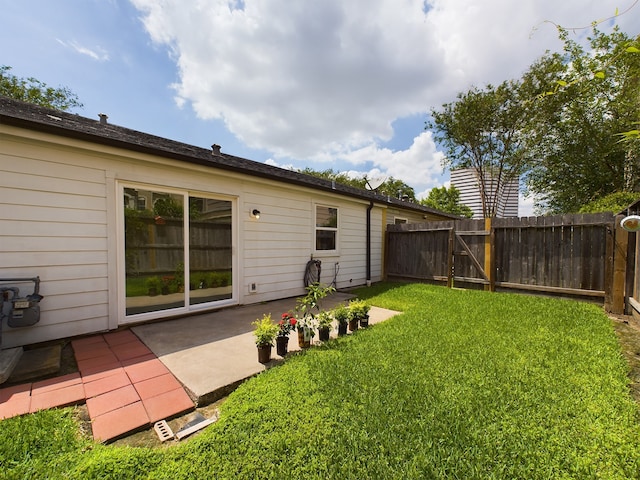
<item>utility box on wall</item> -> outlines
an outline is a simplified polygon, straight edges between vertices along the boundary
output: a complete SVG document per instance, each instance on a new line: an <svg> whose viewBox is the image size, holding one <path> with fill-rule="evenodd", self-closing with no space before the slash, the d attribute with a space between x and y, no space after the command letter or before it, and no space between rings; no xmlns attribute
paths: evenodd
<svg viewBox="0 0 640 480"><path fill-rule="evenodd" d="M10 278L4 279L0 278L0 284L34 282L33 293L23 296L20 295L20 289L15 286L0 286L0 327L6 317L7 325L12 328L28 327L38 323L40 319L40 307L39 302L44 298L39 293L39 286L40 280L38 276L33 278ZM1 345L1 330L0 328L0 347Z"/></svg>

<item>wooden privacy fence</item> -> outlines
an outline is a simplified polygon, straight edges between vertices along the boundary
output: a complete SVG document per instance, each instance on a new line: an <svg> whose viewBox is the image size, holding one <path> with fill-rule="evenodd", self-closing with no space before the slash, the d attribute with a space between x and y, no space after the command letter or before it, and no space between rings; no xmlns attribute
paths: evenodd
<svg viewBox="0 0 640 480"><path fill-rule="evenodd" d="M627 236L617 225L616 217L609 213L539 217L444 221L415 224L388 225L386 237L385 273L388 279L430 281L463 288L508 289L543 292L550 294L602 298L609 311L624 311L624 274L626 262Z"/></svg>

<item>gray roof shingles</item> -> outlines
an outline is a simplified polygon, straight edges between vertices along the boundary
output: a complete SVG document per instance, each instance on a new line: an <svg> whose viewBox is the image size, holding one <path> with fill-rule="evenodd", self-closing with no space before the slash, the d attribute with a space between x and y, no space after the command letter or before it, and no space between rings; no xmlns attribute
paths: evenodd
<svg viewBox="0 0 640 480"><path fill-rule="evenodd" d="M215 154L209 149L205 149L111 124L69 113L46 108L0 96L0 123L116 147L240 173L331 192L380 204L392 204L397 207L448 218L459 218L450 214L416 204L392 198L372 192L336 183L320 178L223 153Z"/></svg>

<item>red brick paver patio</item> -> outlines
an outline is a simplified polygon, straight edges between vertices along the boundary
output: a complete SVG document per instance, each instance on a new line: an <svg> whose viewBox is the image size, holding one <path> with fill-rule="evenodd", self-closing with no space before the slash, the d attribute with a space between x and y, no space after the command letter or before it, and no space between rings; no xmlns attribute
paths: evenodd
<svg viewBox="0 0 640 480"><path fill-rule="evenodd" d="M150 425L160 420L175 416L195 408L194 403L174 376L131 330L125 330L88 337L72 341L79 372L38 382L17 385L0 389L0 419L31 413L44 409L86 403L90 418L94 438L99 441L108 441Z"/></svg>

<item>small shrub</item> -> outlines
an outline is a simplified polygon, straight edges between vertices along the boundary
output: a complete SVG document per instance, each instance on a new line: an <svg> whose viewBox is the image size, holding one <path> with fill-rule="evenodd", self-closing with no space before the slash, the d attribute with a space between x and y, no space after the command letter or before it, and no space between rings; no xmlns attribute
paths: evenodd
<svg viewBox="0 0 640 480"><path fill-rule="evenodd" d="M251 324L255 326L254 334L256 345L261 346L273 345L273 342L279 331L279 326L272 322L271 314L266 314L260 319L258 319Z"/></svg>
<svg viewBox="0 0 640 480"><path fill-rule="evenodd" d="M370 305L366 301L362 300L352 300L349 304L348 311L349 309L349 315L351 319L357 320L361 320L367 317L368 313L370 309Z"/></svg>
<svg viewBox="0 0 640 480"><path fill-rule="evenodd" d="M332 310L332 315L335 320L340 324L347 324L349 317L349 310L344 304L340 304Z"/></svg>

